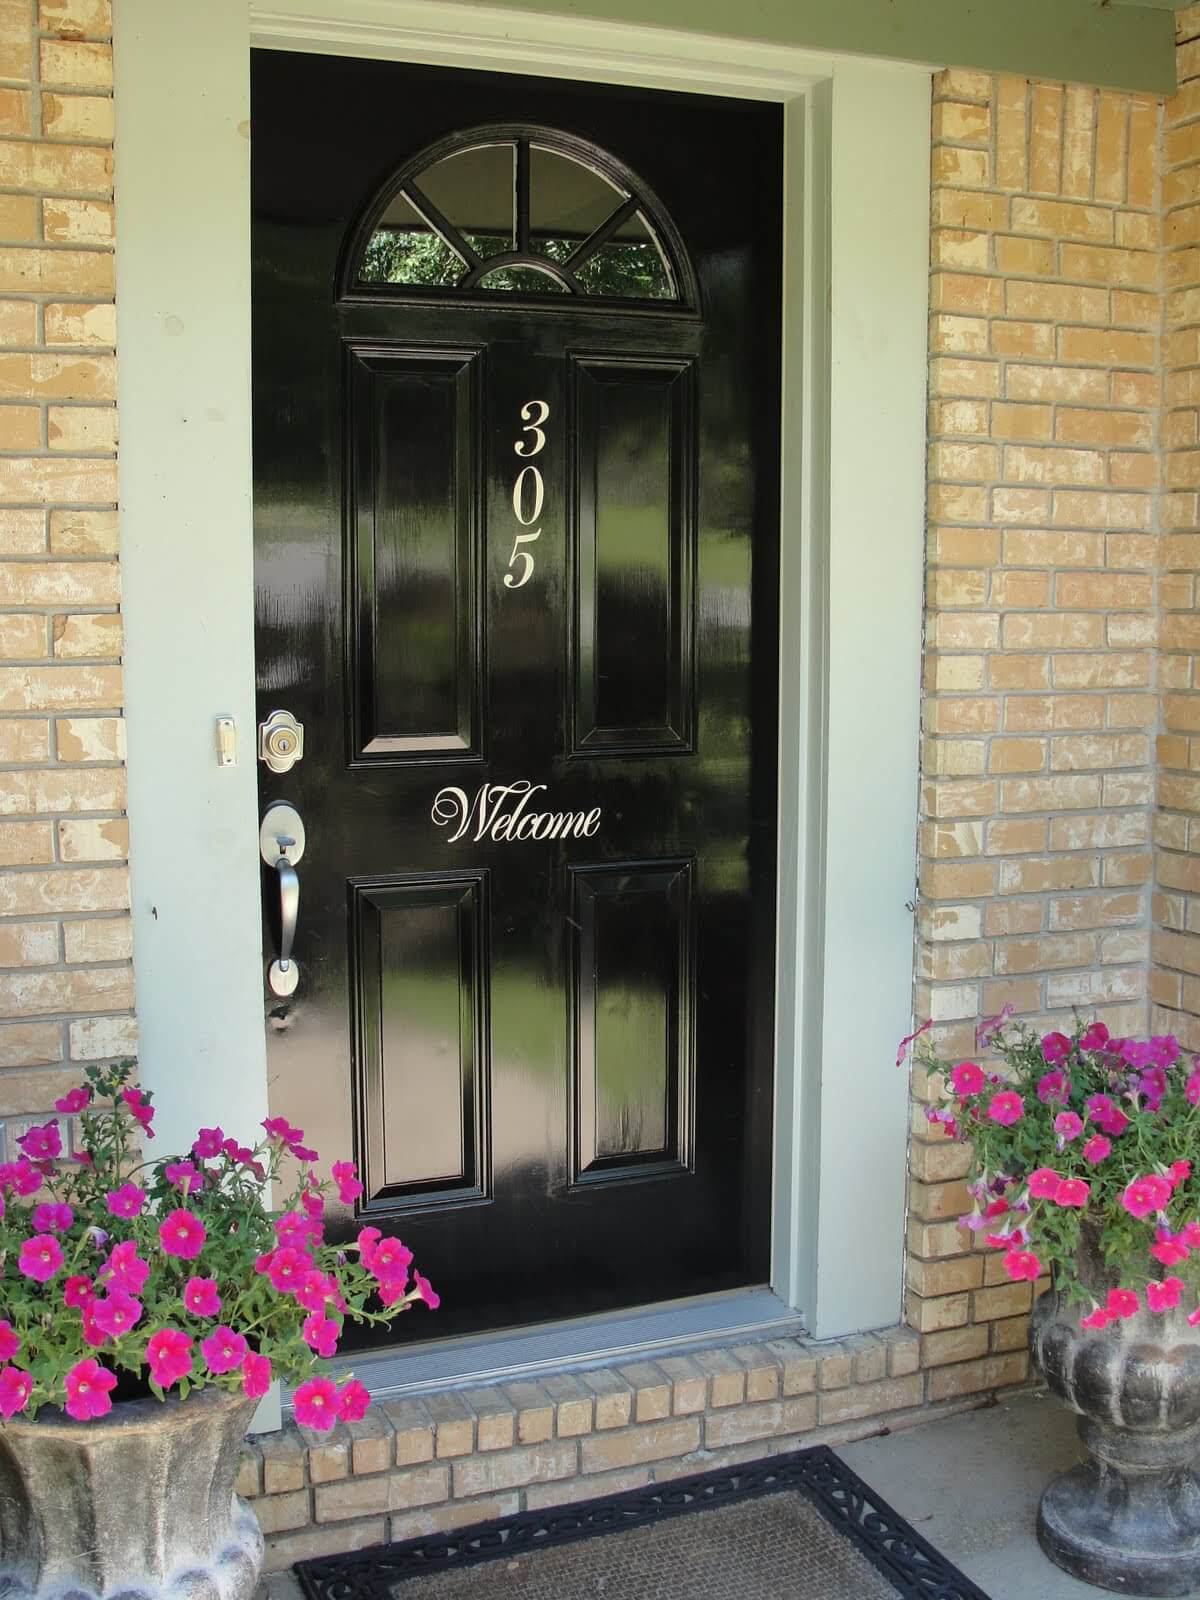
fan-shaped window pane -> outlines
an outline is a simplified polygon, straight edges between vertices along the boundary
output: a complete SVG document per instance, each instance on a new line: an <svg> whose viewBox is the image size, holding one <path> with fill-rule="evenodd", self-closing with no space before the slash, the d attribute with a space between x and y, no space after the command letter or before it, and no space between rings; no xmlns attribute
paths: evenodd
<svg viewBox="0 0 1200 1600"><path fill-rule="evenodd" d="M435 160L406 179L377 222L359 264L355 280L361 285L447 288L515 294L589 296L662 301L677 298L678 289L670 258L632 184L621 182L578 157L524 136L486 139ZM542 263L553 262L562 270L548 273Z"/></svg>

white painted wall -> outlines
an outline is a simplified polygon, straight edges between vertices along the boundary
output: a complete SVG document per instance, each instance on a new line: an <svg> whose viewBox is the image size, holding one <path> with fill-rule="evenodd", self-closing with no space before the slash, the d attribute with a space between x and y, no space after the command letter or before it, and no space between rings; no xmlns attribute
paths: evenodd
<svg viewBox="0 0 1200 1600"><path fill-rule="evenodd" d="M199 1125L217 1122L246 1137L266 1113L255 754L250 441L249 81L248 26L244 0L123 0L115 10L116 201L121 231L117 256L118 374L121 439L119 470L125 631L135 975L142 1079L157 1094L160 1147L187 1147ZM214 719L234 714L241 738L238 765L222 770L214 757Z"/></svg>

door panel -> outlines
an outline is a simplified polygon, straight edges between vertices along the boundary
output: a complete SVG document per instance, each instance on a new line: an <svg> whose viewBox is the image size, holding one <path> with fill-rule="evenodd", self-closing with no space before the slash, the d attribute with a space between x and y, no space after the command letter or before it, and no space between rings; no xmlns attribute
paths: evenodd
<svg viewBox="0 0 1200 1600"><path fill-rule="evenodd" d="M305 1129L325 1159L357 1159L368 1191L355 1208L331 1212L330 1231L349 1236L365 1219L406 1239L443 1295L441 1311L402 1330L435 1338L765 1282L768 1264L773 1040L781 115L776 106L532 78L258 51L253 64L255 510L260 717L281 706L305 724L305 757L286 774L261 770L261 803L288 799L307 824L294 996L266 995L272 1108ZM275 886L264 872L264 947L276 952ZM338 108L335 118L296 115L313 105Z"/></svg>

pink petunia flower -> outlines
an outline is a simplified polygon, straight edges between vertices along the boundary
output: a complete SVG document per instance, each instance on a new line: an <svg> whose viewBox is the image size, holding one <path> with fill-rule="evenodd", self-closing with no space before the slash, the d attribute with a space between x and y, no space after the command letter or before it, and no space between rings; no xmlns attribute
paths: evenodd
<svg viewBox="0 0 1200 1600"><path fill-rule="evenodd" d="M1003 1258L1003 1265L1010 1279L1017 1281L1035 1281L1041 1275L1042 1266L1037 1256L1033 1252L1011 1248Z"/></svg>
<svg viewBox="0 0 1200 1600"><path fill-rule="evenodd" d="M17 1139L17 1145L31 1161L51 1161L56 1159L62 1154L62 1142L58 1123L52 1120L43 1125L35 1125Z"/></svg>
<svg viewBox="0 0 1200 1600"><path fill-rule="evenodd" d="M0 1417L10 1418L25 1408L33 1387L33 1380L31 1374L17 1367L7 1366L0 1370Z"/></svg>
<svg viewBox="0 0 1200 1600"><path fill-rule="evenodd" d="M191 1148L192 1155L202 1160L214 1158L220 1154L225 1135L220 1127L201 1128Z"/></svg>
<svg viewBox="0 0 1200 1600"><path fill-rule="evenodd" d="M163 1388L169 1388L182 1378L190 1375L193 1369L192 1338L180 1330L166 1327L153 1334L147 1344L146 1359L151 1371L152 1378Z"/></svg>
<svg viewBox="0 0 1200 1600"><path fill-rule="evenodd" d="M1078 1138L1083 1132L1083 1123L1079 1116L1073 1111L1064 1111L1055 1116L1054 1127L1063 1142L1071 1142Z"/></svg>
<svg viewBox="0 0 1200 1600"><path fill-rule="evenodd" d="M362 1264L369 1269L375 1247L382 1236L380 1229L369 1226L360 1230L356 1239L356 1243Z"/></svg>
<svg viewBox="0 0 1200 1600"><path fill-rule="evenodd" d="M322 1432L330 1431L338 1419L337 1391L333 1382L326 1377L314 1376L300 1385L295 1392L293 1400L294 1417L298 1424Z"/></svg>
<svg viewBox="0 0 1200 1600"><path fill-rule="evenodd" d="M113 1247L106 1265L101 1271L100 1276L103 1281L117 1284L135 1296L141 1293L150 1272L150 1263L138 1256L136 1241L121 1241Z"/></svg>
<svg viewBox="0 0 1200 1600"><path fill-rule="evenodd" d="M1111 1152L1112 1147L1111 1142L1106 1136L1099 1134L1090 1137L1081 1148L1085 1160L1094 1165L1104 1160Z"/></svg>
<svg viewBox="0 0 1200 1600"><path fill-rule="evenodd" d="M370 1406L370 1393L359 1380L351 1379L338 1391L337 1402L338 1417L342 1422L353 1423L362 1420Z"/></svg>
<svg viewBox="0 0 1200 1600"><path fill-rule="evenodd" d="M63 1266L64 1256L56 1238L49 1234L38 1234L24 1241L21 1246L18 1261L19 1270L25 1276L37 1282L47 1282L54 1278Z"/></svg>
<svg viewBox="0 0 1200 1600"><path fill-rule="evenodd" d="M1029 1193L1035 1198L1053 1198L1062 1180L1061 1175L1053 1169L1046 1167L1041 1167L1031 1173L1028 1182Z"/></svg>
<svg viewBox="0 0 1200 1600"><path fill-rule="evenodd" d="M1135 1179L1127 1185L1121 1197L1121 1204L1128 1213L1138 1218L1143 1218L1153 1212L1163 1209L1169 1201L1172 1192L1170 1183L1159 1175L1151 1173Z"/></svg>
<svg viewBox="0 0 1200 1600"><path fill-rule="evenodd" d="M21 1349L22 1341L8 1320L0 1320L0 1362L7 1363L15 1359Z"/></svg>
<svg viewBox="0 0 1200 1600"><path fill-rule="evenodd" d="M122 1091L121 1098L134 1118L139 1124L148 1139L155 1137L152 1125L154 1111L144 1091L138 1088L127 1088Z"/></svg>
<svg viewBox="0 0 1200 1600"><path fill-rule="evenodd" d="M1191 1105L1200 1104L1200 1070L1195 1070L1189 1076L1185 1085L1185 1097Z"/></svg>
<svg viewBox="0 0 1200 1600"><path fill-rule="evenodd" d="M431 1311L439 1308L441 1302L440 1297L426 1278L419 1271L414 1273L414 1281L416 1289L420 1298ZM1035 1256L1032 1261L1037 1265Z"/></svg>
<svg viewBox="0 0 1200 1600"><path fill-rule="evenodd" d="M1178 1187L1189 1179L1192 1173L1192 1161L1184 1159L1173 1162L1166 1175L1173 1188Z"/></svg>
<svg viewBox="0 0 1200 1600"><path fill-rule="evenodd" d="M66 1306L73 1308L81 1308L94 1302L96 1298L96 1290L91 1280L86 1275L74 1275L67 1278L64 1286L63 1299Z"/></svg>
<svg viewBox="0 0 1200 1600"><path fill-rule="evenodd" d="M1181 1235L1183 1241L1190 1250L1200 1250L1200 1221L1194 1220L1186 1224Z"/></svg>
<svg viewBox="0 0 1200 1600"><path fill-rule="evenodd" d="M221 1324L201 1344L201 1350L209 1370L215 1374L222 1374L236 1370L241 1367L248 1353L247 1341L243 1336L227 1326Z"/></svg>
<svg viewBox="0 0 1200 1600"><path fill-rule="evenodd" d="M369 1268L373 1275L382 1282L403 1281L407 1278L408 1269L413 1259L413 1252L398 1239L393 1237L384 1237L373 1247Z"/></svg>
<svg viewBox="0 0 1200 1600"><path fill-rule="evenodd" d="M976 1045L980 1048L998 1038L1005 1025L1014 1013L1015 1008L1012 1002L1007 1002L998 1013L981 1020L976 1029Z"/></svg>
<svg viewBox="0 0 1200 1600"><path fill-rule="evenodd" d="M1060 1032L1050 1032L1041 1039L1042 1054L1047 1064L1054 1066L1065 1060L1069 1054L1071 1047L1070 1040Z"/></svg>
<svg viewBox="0 0 1200 1600"><path fill-rule="evenodd" d="M1161 1264L1168 1267L1177 1265L1188 1259L1190 1250L1182 1234L1174 1235L1166 1228L1158 1228L1155 1242L1150 1248L1150 1255Z"/></svg>
<svg viewBox="0 0 1200 1600"><path fill-rule="evenodd" d="M303 1131L289 1124L286 1118L281 1117L263 1119L262 1125L266 1132L269 1139L279 1142L288 1147L302 1142L304 1137Z"/></svg>
<svg viewBox="0 0 1200 1600"><path fill-rule="evenodd" d="M74 1223L74 1211L70 1205L57 1202L43 1202L34 1208L32 1219L32 1227L39 1232L66 1233Z"/></svg>
<svg viewBox="0 0 1200 1600"><path fill-rule="evenodd" d="M1101 1022L1092 1022L1084 1032L1079 1041L1081 1049L1091 1052L1102 1050L1109 1041L1111 1036L1108 1027Z"/></svg>
<svg viewBox="0 0 1200 1600"><path fill-rule="evenodd" d="M952 1067L950 1075L951 1086L955 1095L961 1098L973 1097L982 1092L986 1085L986 1076L977 1064L963 1061Z"/></svg>
<svg viewBox="0 0 1200 1600"><path fill-rule="evenodd" d="M80 1312L82 1328L82 1333L85 1343L94 1348L102 1347L106 1341L107 1335L97 1326L94 1316L94 1308L95 1300L82 1307Z"/></svg>
<svg viewBox="0 0 1200 1600"><path fill-rule="evenodd" d="M1064 1177L1052 1197L1054 1203L1063 1207L1082 1207L1087 1205L1090 1195L1090 1185L1086 1180L1076 1177Z"/></svg>
<svg viewBox="0 0 1200 1600"><path fill-rule="evenodd" d="M332 1358L336 1353L340 1329L339 1325L334 1319L322 1317L318 1311L309 1315L303 1325L302 1336L305 1342L323 1358Z"/></svg>
<svg viewBox="0 0 1200 1600"><path fill-rule="evenodd" d="M1004 1090L994 1095L988 1106L986 1116L1001 1125L1011 1125L1022 1119L1025 1109L1021 1096L1016 1091Z"/></svg>
<svg viewBox="0 0 1200 1600"><path fill-rule="evenodd" d="M17 1161L0 1165L0 1190L10 1190L19 1197L25 1197L37 1192L42 1186L42 1176L26 1156L22 1156Z"/></svg>
<svg viewBox="0 0 1200 1600"><path fill-rule="evenodd" d="M1140 1308L1140 1300L1136 1291L1123 1288L1114 1288L1109 1290L1106 1297L1105 1308L1114 1319L1126 1320L1136 1315Z"/></svg>
<svg viewBox="0 0 1200 1600"><path fill-rule="evenodd" d="M1036 1087L1037 1098L1043 1103L1065 1103L1069 1096L1070 1085L1063 1071L1055 1070L1041 1076Z"/></svg>
<svg viewBox="0 0 1200 1600"><path fill-rule="evenodd" d="M346 1161L333 1162L331 1173L338 1190L339 1198L343 1204L350 1205L364 1193L364 1187L359 1179L354 1163Z"/></svg>
<svg viewBox="0 0 1200 1600"><path fill-rule="evenodd" d="M112 1410L111 1392L117 1385L117 1376L92 1357L79 1362L65 1374L66 1399L65 1410L75 1420L84 1421L102 1417Z"/></svg>
<svg viewBox="0 0 1200 1600"><path fill-rule="evenodd" d="M1129 1125L1129 1119L1108 1094L1094 1094L1085 1101L1085 1108L1090 1118L1104 1133L1117 1136L1124 1132Z"/></svg>
<svg viewBox="0 0 1200 1600"><path fill-rule="evenodd" d="M1081 1327L1092 1329L1104 1329L1113 1319L1112 1314L1098 1305L1094 1305L1093 1311L1080 1318Z"/></svg>
<svg viewBox="0 0 1200 1600"><path fill-rule="evenodd" d="M133 1182L126 1182L116 1190L106 1194L105 1198L108 1209L113 1216L121 1218L131 1218L140 1214L146 1202L146 1192Z"/></svg>
<svg viewBox="0 0 1200 1600"><path fill-rule="evenodd" d="M199 1255L207 1239L207 1231L202 1221L183 1208L172 1211L163 1221L158 1229L161 1247L165 1254L187 1260L193 1259Z"/></svg>
<svg viewBox="0 0 1200 1600"><path fill-rule="evenodd" d="M203 1186L204 1178L191 1160L185 1160L169 1164L164 1169L167 1180L187 1197Z"/></svg>
<svg viewBox="0 0 1200 1600"><path fill-rule="evenodd" d="M69 1091L65 1096L55 1100L54 1108L61 1113L74 1116L84 1110L91 1101L92 1097L92 1090L86 1086L79 1086Z"/></svg>
<svg viewBox="0 0 1200 1600"><path fill-rule="evenodd" d="M267 1276L273 1288L280 1293L291 1293L303 1282L308 1272L312 1270L312 1259L307 1253L292 1246L286 1246L274 1252L267 1270Z"/></svg>
<svg viewBox="0 0 1200 1600"><path fill-rule="evenodd" d="M244 1357L242 1367L243 1391L248 1398L259 1398L267 1392L272 1380L271 1364L269 1358L253 1351L247 1351Z"/></svg>
<svg viewBox="0 0 1200 1600"><path fill-rule="evenodd" d="M1155 1313L1163 1313L1179 1304L1184 1285L1181 1279L1172 1275L1161 1282L1150 1281L1146 1288L1146 1298L1148 1309Z"/></svg>
<svg viewBox="0 0 1200 1600"><path fill-rule="evenodd" d="M216 1280L210 1278L190 1277L185 1285L183 1296L185 1307L193 1315L205 1317L218 1315L222 1304Z"/></svg>
<svg viewBox="0 0 1200 1600"><path fill-rule="evenodd" d="M333 1299L337 1284L325 1274L317 1270L311 1270L306 1273L300 1283L294 1290L294 1296L300 1306L311 1312L321 1312L329 1300Z"/></svg>
<svg viewBox="0 0 1200 1600"><path fill-rule="evenodd" d="M135 1326L142 1316L142 1304L120 1288L113 1288L106 1297L95 1300L89 1308L92 1322L103 1333L110 1337L118 1338Z"/></svg>

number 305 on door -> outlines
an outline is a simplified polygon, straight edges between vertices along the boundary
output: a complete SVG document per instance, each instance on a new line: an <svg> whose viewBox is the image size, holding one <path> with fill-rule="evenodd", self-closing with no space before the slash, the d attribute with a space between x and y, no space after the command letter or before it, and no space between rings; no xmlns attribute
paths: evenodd
<svg viewBox="0 0 1200 1600"><path fill-rule="evenodd" d="M514 454L526 462L516 474L512 492L513 514L523 530L516 533L504 578L505 587L517 590L527 584L535 569L535 555L524 546L535 544L543 531L537 526L544 505L544 482L540 468L532 463L532 458L538 456L547 444L544 426L550 415L549 404L541 399L526 401L519 410L522 422L521 435L514 442ZM519 565L519 571L514 574L513 567Z"/></svg>

